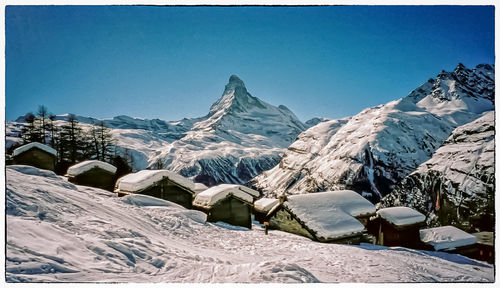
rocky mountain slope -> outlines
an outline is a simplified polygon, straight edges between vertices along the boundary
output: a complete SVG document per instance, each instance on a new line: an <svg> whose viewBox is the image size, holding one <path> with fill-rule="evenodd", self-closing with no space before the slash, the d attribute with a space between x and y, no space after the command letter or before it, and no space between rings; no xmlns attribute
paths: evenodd
<svg viewBox="0 0 500 288"><path fill-rule="evenodd" d="M159 163L163 168L172 170L209 186L221 183L244 183L278 163L284 151L306 127L288 108L282 105L275 107L251 95L247 90L243 81L232 74L220 99L215 102L206 116L202 117L171 122L156 119L147 120L121 116L102 120L107 127L111 128L111 132L116 140L117 147L122 150L127 149L132 156L135 170L145 169ZM18 135L25 118L21 117L14 122L7 123L7 147L20 141ZM87 117L77 116L78 121L88 126L101 120ZM61 124L67 119L68 115L56 116L56 123Z"/></svg>
<svg viewBox="0 0 500 288"><path fill-rule="evenodd" d="M453 225L469 231L481 230L494 231L494 194L495 190L494 161L495 116L494 111L490 111L471 123L456 128L451 135L429 160L421 164L418 169L406 177L401 183L397 185L393 192L382 199L379 206L383 207L396 206L405 206L412 207L427 215L427 224L431 226L442 225Z"/></svg>
<svg viewBox="0 0 500 288"><path fill-rule="evenodd" d="M479 65L471 71L460 63L453 72L442 72L410 93L407 97L364 110L350 119L333 120L316 125L299 135L299 140L291 145L278 165L272 169L265 172L252 180L253 186L269 196L275 196L283 193L296 194L336 189L348 189L355 190L374 202L378 202L384 196L391 192L395 184L412 172L422 163L429 159L448 137L454 128L472 121L481 116L484 111L494 110L494 65Z"/></svg>

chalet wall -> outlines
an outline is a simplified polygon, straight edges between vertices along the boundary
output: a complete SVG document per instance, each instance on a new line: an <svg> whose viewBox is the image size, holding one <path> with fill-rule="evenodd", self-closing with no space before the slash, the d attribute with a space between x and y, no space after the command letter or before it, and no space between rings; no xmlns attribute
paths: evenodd
<svg viewBox="0 0 500 288"><path fill-rule="evenodd" d="M148 195L169 201L176 203L188 209L192 208L193 195L185 189L180 187L169 180L165 179L160 181L140 192L140 194Z"/></svg>
<svg viewBox="0 0 500 288"><path fill-rule="evenodd" d="M207 212L208 216L206 221L213 222L222 221L230 224L244 227L251 228L251 206L245 203L240 200L233 197L229 197L219 202Z"/></svg>
<svg viewBox="0 0 500 288"><path fill-rule="evenodd" d="M271 217L269 221L269 225L271 229L279 229L279 230L299 235L307 237L311 239L315 239L313 235L312 235L305 229L302 226L289 212L282 208L276 212L274 216Z"/></svg>
<svg viewBox="0 0 500 288"><path fill-rule="evenodd" d="M104 189L109 191L113 191L114 183L114 174L102 169L98 168L94 168L90 170L78 175L74 177L69 177L69 181L78 185L81 185L94 187Z"/></svg>
<svg viewBox="0 0 500 288"><path fill-rule="evenodd" d="M14 157L13 163L19 165L28 165L36 167L42 169L50 170L54 171L55 163L55 156L51 154L36 148L34 148L15 156Z"/></svg>

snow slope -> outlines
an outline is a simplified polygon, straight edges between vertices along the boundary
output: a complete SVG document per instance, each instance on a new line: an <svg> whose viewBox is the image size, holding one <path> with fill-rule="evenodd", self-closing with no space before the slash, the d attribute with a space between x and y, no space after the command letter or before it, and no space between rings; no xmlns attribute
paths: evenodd
<svg viewBox="0 0 500 288"><path fill-rule="evenodd" d="M391 192L395 184L412 172L422 163L428 160L456 127L472 121L481 116L482 112L494 110L494 66L480 65L471 70L460 64L453 72L442 72L434 79L429 80L404 98L364 110L352 118L322 122L302 133L286 152L280 163L275 167L252 180L254 187L262 191L268 196L275 196L285 192L289 194L296 194L329 190L351 189L356 191L374 202L378 202L384 196Z"/></svg>
<svg viewBox="0 0 500 288"><path fill-rule="evenodd" d="M170 202L142 195L135 195L119 198L112 193L99 189L74 185L51 172L27 166L8 166L6 170L6 281L11 282L166 282L172 283L189 282L412 282L494 282L494 270L492 265L472 260L466 257L438 252L425 252L402 248L389 248L371 245L353 246L316 243L306 238L278 231L269 231L269 236L258 226L253 226L253 230L222 224L205 223L205 215L199 211L189 210Z"/></svg>
<svg viewBox="0 0 500 288"><path fill-rule="evenodd" d="M441 147L434 154L431 159L423 163L397 186L392 193L383 198L378 206L385 207L397 205L402 205L415 208L427 216L427 224L431 226L442 225L453 225L470 232L478 230L494 231L494 217L495 169L494 160L495 116L494 111L490 111L471 123L456 128ZM436 199L438 194L440 199Z"/></svg>

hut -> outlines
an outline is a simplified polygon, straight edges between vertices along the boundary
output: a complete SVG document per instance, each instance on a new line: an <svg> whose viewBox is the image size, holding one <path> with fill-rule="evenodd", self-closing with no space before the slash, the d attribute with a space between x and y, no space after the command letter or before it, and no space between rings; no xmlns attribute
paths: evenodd
<svg viewBox="0 0 500 288"><path fill-rule="evenodd" d="M272 209L276 206L280 204L279 199L271 198L262 198L254 202L253 210L254 218L257 221L262 224L267 221L269 220L267 216Z"/></svg>
<svg viewBox="0 0 500 288"><path fill-rule="evenodd" d="M495 263L494 239L494 232L482 231L484 232L479 232L471 234L477 238L477 241L475 245L476 249L472 253L468 255L462 252L460 253L469 257L480 260L485 261L491 264Z"/></svg>
<svg viewBox="0 0 500 288"><path fill-rule="evenodd" d="M196 195L196 196L193 202L193 208L207 213L207 221L212 222L222 221L233 225L251 228L251 213L254 197L258 192L244 186L229 184L222 184L210 188Z"/></svg>
<svg viewBox="0 0 500 288"><path fill-rule="evenodd" d="M471 234L452 226L440 226L442 227L437 227L420 230L420 238L428 250L441 251L449 253L460 254L471 258L476 259L490 263L494 263L493 232L480 232Z"/></svg>
<svg viewBox="0 0 500 288"><path fill-rule="evenodd" d="M113 191L115 175L117 168L111 164L107 163L97 160L87 160L69 167L65 176L67 177L70 182L80 185L89 186L104 189L109 191Z"/></svg>
<svg viewBox="0 0 500 288"><path fill-rule="evenodd" d="M141 194L148 195L176 203L190 209L192 208L192 203L195 193L195 186L192 181L182 176L167 170L144 170L126 175L118 179L115 186L115 193L118 193L118 196L122 196L130 194Z"/></svg>
<svg viewBox="0 0 500 288"><path fill-rule="evenodd" d="M441 227L436 227L424 229L420 229L420 240L424 243L432 247L432 250L439 251L452 251L458 248L462 247L471 246L477 242L476 236L470 234L453 226L439 226Z"/></svg>
<svg viewBox="0 0 500 288"><path fill-rule="evenodd" d="M420 235L420 229L424 224L426 218L424 215L417 211L408 207L390 207L378 210L377 215L370 220L371 222L369 225L376 227L376 239L377 244L387 246L401 246L411 248L421 248Z"/></svg>
<svg viewBox="0 0 500 288"><path fill-rule="evenodd" d="M324 242L358 244L361 240L365 231L365 227L362 222L366 219L375 214L375 206L356 192L349 190L343 190L339 191L331 191L289 196L290 197L282 197L279 204L272 207L267 216L269 220L269 225L271 229L277 229L288 232L307 237L315 241Z"/></svg>
<svg viewBox="0 0 500 288"><path fill-rule="evenodd" d="M33 142L19 147L14 150L12 156L13 164L22 165L28 165L43 169L54 171L57 154L56 150L46 145L37 142Z"/></svg>

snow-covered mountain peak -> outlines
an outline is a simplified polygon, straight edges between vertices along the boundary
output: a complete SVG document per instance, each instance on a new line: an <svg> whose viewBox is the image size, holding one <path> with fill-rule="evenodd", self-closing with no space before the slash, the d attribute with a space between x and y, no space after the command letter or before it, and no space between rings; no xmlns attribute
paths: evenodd
<svg viewBox="0 0 500 288"><path fill-rule="evenodd" d="M289 145L301 131L305 130L306 126L284 105L274 106L263 101L258 98L251 95L247 90L242 80L233 74L229 80L221 97L212 106L209 113L204 121L197 122L194 126L195 130L212 131L235 131L245 134L251 134L260 135L282 142L283 138L280 136L285 136L285 142L279 147L285 147Z"/></svg>
<svg viewBox="0 0 500 288"><path fill-rule="evenodd" d="M461 106L466 105L478 106L476 104L483 106L484 103L473 103L488 100L494 103L494 65L484 64L479 64L473 69L469 69L460 62L452 72L443 71L438 74L436 78L432 78L413 91L405 98L410 100L414 103L423 108L431 108L436 106L440 102L446 101L447 102L452 101L467 102L465 103L456 103ZM479 114L490 109L478 108L483 111L477 111ZM479 107L468 107L474 110ZM470 103L471 99L475 100Z"/></svg>
<svg viewBox="0 0 500 288"><path fill-rule="evenodd" d="M218 116L229 113L242 113L247 112L256 108L265 109L265 105L262 101L257 98L252 96L247 90L243 81L235 75L231 75L228 82L225 87L222 97L217 100L212 106L209 113L208 117L211 117L215 115Z"/></svg>
<svg viewBox="0 0 500 288"><path fill-rule="evenodd" d="M243 86L243 87L245 86L243 81L236 75L234 75L234 74L230 76L228 85L232 84L235 85Z"/></svg>

